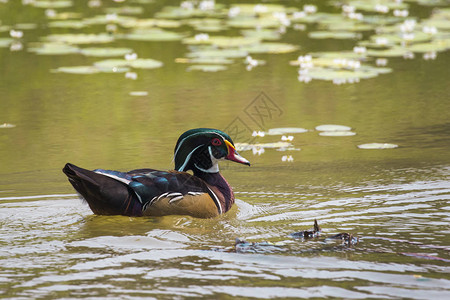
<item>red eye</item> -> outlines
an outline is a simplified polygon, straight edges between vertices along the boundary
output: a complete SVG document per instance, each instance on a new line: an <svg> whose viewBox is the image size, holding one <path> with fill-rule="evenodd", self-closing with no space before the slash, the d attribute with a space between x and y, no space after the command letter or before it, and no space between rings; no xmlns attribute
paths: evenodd
<svg viewBox="0 0 450 300"><path fill-rule="evenodd" d="M216 138L215 138L211 141L212 145L216 146L220 146L222 143L220 139Z"/></svg>

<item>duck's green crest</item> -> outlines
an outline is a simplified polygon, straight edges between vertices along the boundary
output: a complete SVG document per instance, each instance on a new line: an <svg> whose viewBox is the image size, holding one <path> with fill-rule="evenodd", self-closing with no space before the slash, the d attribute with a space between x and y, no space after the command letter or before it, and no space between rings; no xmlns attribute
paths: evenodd
<svg viewBox="0 0 450 300"><path fill-rule="evenodd" d="M234 144L230 136L222 131L217 129L207 128L195 128L197 129L192 129L185 132L180 136L176 144L174 151L175 169L179 171L186 171L192 168L191 161L202 151L209 151L207 147L208 147L213 139L217 138L223 145L219 148L223 148L223 156L227 156L227 149L225 144L225 140L234 145ZM208 154L207 162L210 158Z"/></svg>

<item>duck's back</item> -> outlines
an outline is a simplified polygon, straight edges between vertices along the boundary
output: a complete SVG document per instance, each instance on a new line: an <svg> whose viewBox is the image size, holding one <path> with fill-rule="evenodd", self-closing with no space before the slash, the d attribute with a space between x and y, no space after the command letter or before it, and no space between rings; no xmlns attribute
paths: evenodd
<svg viewBox="0 0 450 300"><path fill-rule="evenodd" d="M140 216L145 215L158 216L178 214L204 218L217 216L223 211L216 191L201 179L186 172L168 171L162 171L151 169L140 169L127 172L122 172L99 169L92 171L86 170L67 163L63 170L74 187L88 203L94 213L105 215L117 215Z"/></svg>

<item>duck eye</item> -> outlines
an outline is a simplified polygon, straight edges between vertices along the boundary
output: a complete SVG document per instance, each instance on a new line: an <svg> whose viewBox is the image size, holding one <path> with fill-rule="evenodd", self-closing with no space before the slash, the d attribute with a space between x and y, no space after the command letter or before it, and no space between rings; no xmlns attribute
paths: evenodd
<svg viewBox="0 0 450 300"><path fill-rule="evenodd" d="M212 145L216 146L220 146L222 143L220 139L216 138L215 138L211 141Z"/></svg>

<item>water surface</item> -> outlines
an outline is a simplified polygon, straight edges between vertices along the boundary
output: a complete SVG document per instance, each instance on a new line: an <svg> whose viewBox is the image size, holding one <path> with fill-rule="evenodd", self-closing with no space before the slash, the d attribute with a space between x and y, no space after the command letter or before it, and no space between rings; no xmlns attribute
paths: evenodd
<svg viewBox="0 0 450 300"><path fill-rule="evenodd" d="M351 84L338 85L328 81L298 82L298 69L288 63L309 52L352 50L356 40L309 39L306 33L316 28L310 24L302 32L289 26L280 41L299 45L301 49L285 54L261 54L252 56L267 62L247 72L243 59L237 59L224 71L213 73L186 71L188 65L174 62L189 52L188 46L179 42L146 42L117 39L111 45L132 48L138 55L162 61L163 68L135 71L139 77L135 80L125 78L124 73L81 75L50 72L62 66L89 65L100 59L78 55L38 55L26 51L30 44L51 33L86 32L104 32L104 24L78 30L47 27L45 9L10 1L0 4L0 25L37 24L35 29L23 30L23 50L11 51L9 47L0 48L0 123L14 124L15 128L0 128L0 294L9 299L50 298L172 299L177 298L323 298L444 299L450 297L450 271L449 204L450 194L449 51L439 52L434 60L426 60L418 53L414 59L390 58L387 65L393 72ZM171 169L174 143L183 131L197 127L232 128L236 118L251 130L235 138L235 142L277 142L282 136L251 137L251 131L280 127L302 127L310 131L294 135L293 147L301 150L279 151L267 148L263 154L244 151L240 153L253 163L250 168L225 162L221 165L222 172L233 187L238 200L234 208L221 218L203 220L182 216L155 218L132 218L120 216L95 216L76 195L60 169L67 161L90 169L100 168L126 170L144 167ZM254 120L245 113L256 105L261 93L277 106L276 114ZM322 137L313 128L322 124L349 125L357 135L346 137ZM258 243L267 241L274 244L248 253L236 253L234 245L236 237ZM56 11L76 11L85 16L104 14L103 7L123 5L106 3L101 8L89 8L84 1ZM149 18L169 4L179 6L176 1L141 4L137 0L129 5L145 8L140 18ZM309 240L294 239L290 234L311 228L316 218L322 228L321 237ZM356 245L349 246L325 237L347 231L360 239ZM428 18L434 8L411 2L410 16ZM362 150L357 145L372 142L397 144L398 149ZM183 25L171 31L192 34L202 32ZM338 11L329 3L322 1L318 5L320 11ZM290 1L287 6L302 9L304 2ZM239 30L230 28L220 34L234 36ZM147 96L130 96L132 91L147 91ZM0 37L8 37L10 30L1 30Z"/></svg>

